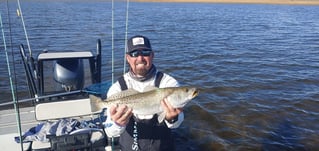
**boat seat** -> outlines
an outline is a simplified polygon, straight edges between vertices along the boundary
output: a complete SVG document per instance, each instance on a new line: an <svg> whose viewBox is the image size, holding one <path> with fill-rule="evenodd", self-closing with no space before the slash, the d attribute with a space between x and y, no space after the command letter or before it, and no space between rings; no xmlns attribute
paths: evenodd
<svg viewBox="0 0 319 151"><path fill-rule="evenodd" d="M87 99L69 100L65 101L57 102L44 103L36 105L35 110L36 120L40 121L55 120L63 118L80 117L88 116L92 116L95 114L91 112L91 108L90 101L87 97Z"/></svg>
<svg viewBox="0 0 319 151"><path fill-rule="evenodd" d="M79 147L92 146L90 147L100 148L104 149L107 143L107 138L105 133L103 129L91 128L86 128L84 129L79 129L74 131L68 135L56 136L52 136L48 135L47 138L49 138L51 142L44 142L36 141L32 142L32 150L62 150L71 150L75 148L68 148L69 146L73 147L76 145ZM51 121L58 120L64 118L77 118L82 120L91 119L97 114L92 112L91 111L90 99L86 99L68 100L67 101L55 102L44 103L36 105L35 110L36 121Z"/></svg>

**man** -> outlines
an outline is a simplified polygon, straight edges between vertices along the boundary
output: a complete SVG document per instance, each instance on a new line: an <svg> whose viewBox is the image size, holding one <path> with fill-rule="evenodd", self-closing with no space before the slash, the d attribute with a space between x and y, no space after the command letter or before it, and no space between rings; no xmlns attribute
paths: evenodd
<svg viewBox="0 0 319 151"><path fill-rule="evenodd" d="M107 110L107 119L105 123L106 127L105 129L108 137L116 137L120 136L119 142L122 151L133 150L159 151L168 150L175 150L174 140L171 133L171 129L179 127L184 119L184 115L181 108L173 108L165 99L160 103L166 112L165 121L166 122L158 123L156 115L145 116L133 115L132 109L124 105L118 106L114 106ZM175 79L164 73L158 71L153 63L154 51L152 50L150 42L148 38L144 36L136 35L127 40L127 51L126 58L130 67L129 72L125 73L119 80L110 87L107 95L108 97L127 89L134 89L142 93L147 86L156 86L160 88L167 87L178 87L179 85Z"/></svg>

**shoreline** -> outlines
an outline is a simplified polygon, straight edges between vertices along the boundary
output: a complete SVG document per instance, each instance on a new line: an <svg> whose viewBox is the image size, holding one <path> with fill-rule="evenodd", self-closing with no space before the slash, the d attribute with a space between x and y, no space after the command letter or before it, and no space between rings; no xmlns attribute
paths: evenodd
<svg viewBox="0 0 319 151"><path fill-rule="evenodd" d="M297 5L319 5L319 0L133 0L131 1L138 2L174 2L179 3L177 2L190 3L230 3L255 4L278 4Z"/></svg>

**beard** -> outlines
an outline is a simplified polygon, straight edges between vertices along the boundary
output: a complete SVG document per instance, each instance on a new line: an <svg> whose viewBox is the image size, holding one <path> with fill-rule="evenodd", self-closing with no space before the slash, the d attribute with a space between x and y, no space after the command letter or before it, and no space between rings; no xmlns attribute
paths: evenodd
<svg viewBox="0 0 319 151"><path fill-rule="evenodd" d="M149 69L145 67L141 68L136 68L135 74L138 76L144 77L145 76L146 76L149 71Z"/></svg>
<svg viewBox="0 0 319 151"><path fill-rule="evenodd" d="M154 76L155 76L157 70L155 66L153 65L149 66L151 67L147 66L143 67L140 66L140 68L136 68L135 67L134 72L132 68L130 68L129 75L134 79L140 81L144 81L149 79L153 77Z"/></svg>

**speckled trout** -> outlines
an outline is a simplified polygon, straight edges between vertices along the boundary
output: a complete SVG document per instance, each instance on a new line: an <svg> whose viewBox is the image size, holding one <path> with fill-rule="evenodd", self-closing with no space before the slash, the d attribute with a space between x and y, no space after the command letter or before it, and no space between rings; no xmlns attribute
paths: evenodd
<svg viewBox="0 0 319 151"><path fill-rule="evenodd" d="M197 88L193 87L177 87L157 88L153 87L148 89L144 92L139 92L133 89L129 89L113 95L104 100L96 96L90 95L91 107L92 112L96 112L100 111L104 108L108 108L113 105L126 105L131 108L133 113L139 115L151 115L158 114L158 120L161 124L165 117L165 113L163 108L160 102L165 98L166 98L169 103L175 108L182 108L195 97L197 96L199 92Z"/></svg>

